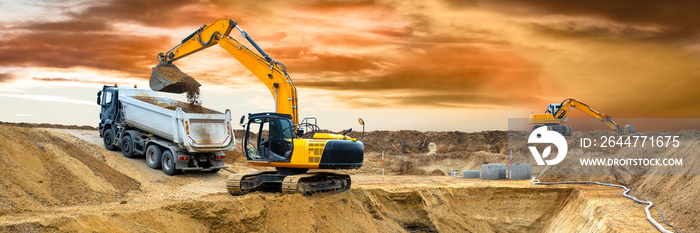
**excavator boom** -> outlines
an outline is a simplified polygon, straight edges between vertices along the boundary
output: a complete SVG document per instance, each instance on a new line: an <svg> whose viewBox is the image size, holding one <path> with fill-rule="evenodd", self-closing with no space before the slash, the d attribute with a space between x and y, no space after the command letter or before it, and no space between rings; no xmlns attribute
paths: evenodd
<svg viewBox="0 0 700 233"><path fill-rule="evenodd" d="M153 73L151 77L151 88L157 91L162 91L178 93L183 93L182 88L171 88L191 81L191 77L183 73L178 69L171 72L159 72L165 67L174 67L173 62L217 44L224 49L266 85L275 101L275 112L292 115L294 124L299 124L297 104L298 100L296 87L286 71L286 67L281 63L270 58L245 31L240 28L235 21L228 19L223 19L203 26L184 39L177 45L167 52L158 54L159 65L153 68ZM234 28L240 31L243 37L254 46L261 55L259 55L229 35ZM153 85L155 83L161 85Z"/></svg>
<svg viewBox="0 0 700 233"><path fill-rule="evenodd" d="M623 130L617 123L613 121L611 117L606 114L597 111L593 109L589 106L577 100L569 98L565 100L561 103L561 106L557 112L553 113L554 118L562 119L567 117L573 107L574 108L579 110L591 116L600 120L610 128L619 132L623 132Z"/></svg>
<svg viewBox="0 0 700 233"><path fill-rule="evenodd" d="M550 106L546 112L542 114L532 114L529 119L530 123L536 125L533 129L542 125L548 125L551 129L559 132L566 136L570 136L572 131L570 126L559 125L562 123L567 121L568 115L571 111L571 109L577 109L597 119L601 120L605 125L619 133L632 133L636 132L636 128L631 125L627 125L623 128L618 125L611 117L604 113L601 113L595 110L588 105L574 99L570 98L565 100L558 104L550 104Z"/></svg>

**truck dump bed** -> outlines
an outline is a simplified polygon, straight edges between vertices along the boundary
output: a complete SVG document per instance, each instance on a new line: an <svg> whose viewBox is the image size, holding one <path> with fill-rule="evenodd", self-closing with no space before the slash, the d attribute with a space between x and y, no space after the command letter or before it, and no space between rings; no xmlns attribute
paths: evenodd
<svg viewBox="0 0 700 233"><path fill-rule="evenodd" d="M182 149L192 153L218 151L230 149L234 143L234 137L230 125L231 114L228 109L223 113L165 97L159 97L154 91L134 89L121 89L119 99L122 104L125 123L131 126L174 142Z"/></svg>

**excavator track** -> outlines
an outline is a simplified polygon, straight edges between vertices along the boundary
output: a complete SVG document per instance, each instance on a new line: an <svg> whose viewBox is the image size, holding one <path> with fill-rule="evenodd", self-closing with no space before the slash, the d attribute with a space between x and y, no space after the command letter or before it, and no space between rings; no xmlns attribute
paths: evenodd
<svg viewBox="0 0 700 233"><path fill-rule="evenodd" d="M275 174L275 171L257 171L241 174L233 174L228 177L226 181L226 185L228 192L232 195L241 195L245 194L249 192L255 191L255 189L242 185L242 181L246 181L261 175L268 174Z"/></svg>
<svg viewBox="0 0 700 233"><path fill-rule="evenodd" d="M281 192L285 194L291 194L298 193L307 196L317 193L334 191L341 192L349 190L351 186L351 179L349 175L332 173L305 173L294 175L280 175L274 171L257 171L243 174L234 174L229 176L226 181L226 185L228 192L232 195L243 195L251 192L260 191L270 191Z"/></svg>
<svg viewBox="0 0 700 233"><path fill-rule="evenodd" d="M305 174L291 175L286 177L282 183L282 193L289 194L299 193L305 196L309 196L317 193L333 191L342 192L349 190L351 186L351 180L350 175L330 173L303 173Z"/></svg>

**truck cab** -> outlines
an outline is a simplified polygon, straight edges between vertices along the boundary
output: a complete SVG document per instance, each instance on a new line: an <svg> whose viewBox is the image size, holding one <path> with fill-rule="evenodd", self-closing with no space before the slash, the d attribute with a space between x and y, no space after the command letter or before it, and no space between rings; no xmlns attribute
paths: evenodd
<svg viewBox="0 0 700 233"><path fill-rule="evenodd" d="M105 85L102 90L97 93L97 104L100 105L100 114L99 112L100 121L98 129L101 137L103 136L104 130L105 125L111 126L114 121L117 114L118 104L118 87Z"/></svg>

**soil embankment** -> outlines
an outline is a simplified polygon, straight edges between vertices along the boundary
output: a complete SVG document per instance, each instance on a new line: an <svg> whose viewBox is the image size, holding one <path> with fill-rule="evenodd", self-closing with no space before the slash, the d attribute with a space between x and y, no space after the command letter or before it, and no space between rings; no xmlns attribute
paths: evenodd
<svg viewBox="0 0 700 233"><path fill-rule="evenodd" d="M0 212L8 212L20 210L27 210L42 206L46 207L74 205L116 201L126 193L139 188L140 183L105 164L94 152L101 150L84 144L84 142L65 133L61 134L40 128L20 128L7 125L0 125L0 187Z"/></svg>
<svg viewBox="0 0 700 233"><path fill-rule="evenodd" d="M148 167L143 158L129 159L116 152L104 150L96 130L67 130L36 128L22 128L0 124L0 171L3 178L0 182L0 231L41 232L69 231L88 232L239 232L244 231L263 232L276 231L295 232L470 232L567 232L576 231L599 232L657 232L644 217L643 206L621 196L622 190L614 187L579 185L534 186L527 181L488 181L440 176L426 176L429 172L463 168L476 169L483 162L499 162L505 159L500 132L458 133L451 132L418 134L412 131L373 133L366 134L367 143L387 143L394 145L403 140L404 147L385 147L385 158L389 172L384 180L379 174L381 150L367 148L365 167L352 172L353 189L342 193L324 193L309 197L258 192L234 198L226 193L224 182L228 174L253 170L238 151L227 151L227 169L215 174L191 172L171 177ZM697 232L695 208L698 192L696 176L648 176L636 178L619 178L634 188L634 192L659 204L666 218L683 232ZM419 147L425 141L438 143L437 155L427 157ZM412 170L421 169L416 175L400 175ZM435 139L441 137L452 144L448 146ZM561 177L546 176L541 179L563 180Z"/></svg>

